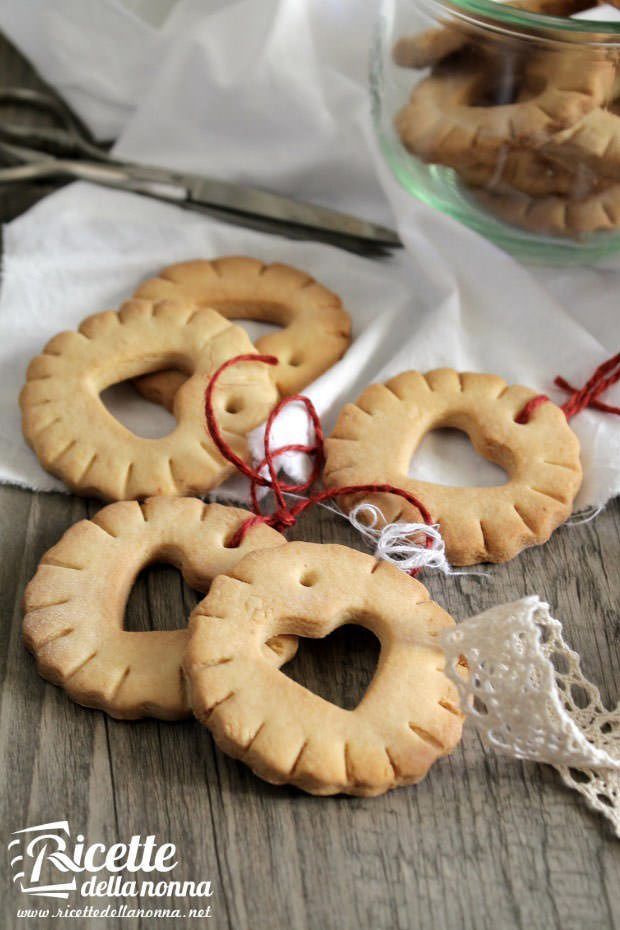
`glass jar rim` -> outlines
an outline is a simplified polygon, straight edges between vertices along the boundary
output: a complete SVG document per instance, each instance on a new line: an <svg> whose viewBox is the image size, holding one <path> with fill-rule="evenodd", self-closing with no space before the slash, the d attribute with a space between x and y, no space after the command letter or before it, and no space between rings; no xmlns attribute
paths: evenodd
<svg viewBox="0 0 620 930"><path fill-rule="evenodd" d="M590 42L598 45L617 44L620 40L620 21L589 20L559 17L529 12L496 0L432 0L433 4L449 10L456 16L498 29L510 31L514 27L526 28L539 35L549 31L565 33L574 40L575 36L582 35L585 42Z"/></svg>

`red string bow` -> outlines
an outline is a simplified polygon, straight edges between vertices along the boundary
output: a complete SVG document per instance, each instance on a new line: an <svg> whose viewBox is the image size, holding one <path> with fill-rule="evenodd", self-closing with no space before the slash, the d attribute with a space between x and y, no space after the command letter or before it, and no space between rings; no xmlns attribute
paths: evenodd
<svg viewBox="0 0 620 930"><path fill-rule="evenodd" d="M579 389L575 388L559 375L554 381L555 385L571 395L561 407L568 420L589 406L605 413L620 415L620 407L609 405L598 400L599 396L620 380L620 352L600 365L583 387ZM535 410L550 399L546 395L541 394L534 397L526 403L515 419L517 423L522 424L528 423Z"/></svg>
<svg viewBox="0 0 620 930"><path fill-rule="evenodd" d="M280 532L294 525L298 517L307 509L324 501L351 494L377 492L394 494L401 497L418 510L425 524L432 525L431 515L421 501L403 489L387 484L354 485L332 489L318 490L308 494L289 506L285 494L304 494L319 479L324 463L324 436L319 416L311 400L303 395L292 395L283 399L273 408L266 422L264 441L265 447L265 458L255 469L240 458L224 438L217 421L214 406L214 393L218 380L225 370L234 365L246 362L260 362L273 366L279 363L276 357L268 355L247 354L232 358L223 363L212 376L205 391L205 414L208 430L221 455L250 480L250 496L254 515L245 520L230 542L231 547L239 545L251 527L261 524L270 525ZM271 450L271 433L275 420L284 408L293 403L302 403L312 423L314 432L314 442L310 444L290 444ZM306 481L296 484L285 483L279 479L275 459L287 452L299 452L310 456L313 461L311 473ZM258 496L258 487L271 488L276 500L276 509L270 513L263 513ZM425 548L430 548L434 542L428 534L425 538ZM268 473L268 477L263 474L265 467ZM410 573L417 574L418 568Z"/></svg>

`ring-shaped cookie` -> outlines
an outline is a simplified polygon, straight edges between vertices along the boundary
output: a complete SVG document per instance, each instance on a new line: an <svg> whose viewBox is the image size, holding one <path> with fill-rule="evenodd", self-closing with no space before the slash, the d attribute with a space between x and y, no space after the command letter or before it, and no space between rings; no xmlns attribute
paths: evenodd
<svg viewBox="0 0 620 930"><path fill-rule="evenodd" d="M620 229L620 182L609 183L584 196L569 197L558 195L531 197L520 193L506 194L477 189L474 193L475 197L484 208L506 223L531 231L555 236L579 238L598 232Z"/></svg>
<svg viewBox="0 0 620 930"><path fill-rule="evenodd" d="M499 154L496 165L484 163L460 166L457 170L458 174L467 185L487 191L494 194L512 195L521 193L532 197L541 197L555 195L574 197L583 197L603 188L600 178L584 165L576 165L574 171L533 151L525 149L508 149Z"/></svg>
<svg viewBox="0 0 620 930"><path fill-rule="evenodd" d="M544 153L555 159L569 169L576 166L583 166L598 174L603 178L620 181L620 100L620 78L615 89L613 104L609 107L600 107L593 110L577 123L553 136L544 147Z"/></svg>
<svg viewBox="0 0 620 930"><path fill-rule="evenodd" d="M592 57L575 48L568 52L546 52L532 55L524 64L521 79L517 78L517 98L515 102L495 105L485 105L495 78L491 66L467 56L452 63L448 62L415 86L408 102L396 116L395 126L405 147L425 161L454 167L484 161L494 163L498 152L505 146L526 147L542 145L562 129L573 125L593 109L604 105L613 91L615 72L614 63L603 55Z"/></svg>
<svg viewBox="0 0 620 930"><path fill-rule="evenodd" d="M444 674L444 657L436 638L455 621L430 598L424 586L393 566L343 546L294 542L268 552L252 554L214 582L207 598L196 607L190 619L190 639L184 662L192 707L197 718L208 726L220 748L245 762L261 777L275 784L291 783L313 794L326 795L340 792L373 797L396 786L417 783L439 757L449 753L460 740L463 721L454 684ZM370 629L380 640L381 651L376 672L360 704L350 711L328 702L280 672L265 660L263 643L272 636L286 634L322 639L339 626L353 622Z"/></svg>
<svg viewBox="0 0 620 930"><path fill-rule="evenodd" d="M53 338L28 368L26 384L20 396L23 432L45 469L59 477L76 493L114 500L140 498L161 494L202 494L220 484L234 469L223 459L204 427L204 392L211 374L228 358L255 351L245 332L211 309L198 307L185 300L129 300L118 310L102 312L86 319L76 332L63 332ZM174 363L190 375L176 395L173 412L178 422L170 434L153 440L137 436L112 416L99 397L101 391L110 385ZM277 401L277 392L265 365L256 362L224 371L215 396L217 419L240 455L247 455L246 434L263 421Z"/></svg>
<svg viewBox="0 0 620 930"><path fill-rule="evenodd" d="M490 39L492 32L481 25L456 20L441 27L429 29L417 34L401 37L396 43L393 50L393 61L400 67L421 69L435 65L471 44L478 50L482 50L494 43L499 48L506 46L506 39L502 37L501 45L497 38ZM592 0L512 0L506 5L526 12L557 17L569 17L592 7ZM512 40L513 47L519 42L515 36Z"/></svg>
<svg viewBox="0 0 620 930"><path fill-rule="evenodd" d="M256 347L259 352L276 356L280 363L270 370L281 397L296 393L313 381L340 359L350 343L350 319L337 295L325 288L306 273L284 264L266 264L254 258L230 256L212 260L195 260L166 267L158 276L143 283L136 292L135 297L150 299L181 297L203 306L211 307L229 319L246 319L279 324L283 329L257 338ZM168 369L136 380L136 386L145 397L172 409L174 395L184 380L184 374Z"/></svg>
<svg viewBox="0 0 620 930"><path fill-rule="evenodd" d="M582 478L578 439L569 426L562 410L551 402L541 405L525 425L514 421L521 409L537 392L519 385L508 386L502 378L493 374L461 373L445 368L422 374L413 370L399 375L384 384L375 384L366 389L354 404L344 406L331 437L326 442L325 484L335 488L358 484L386 483L403 488L422 501L441 530L449 560L456 565L468 565L483 561L504 562L524 548L545 542L556 527L568 518ZM448 426L464 431L478 453L506 470L509 479L499 487L452 487L428 482L407 476L411 458L427 431ZM393 495L376 494L363 497L380 507L388 523L399 519L420 522L420 512ZM360 500L360 495L343 498L345 506L351 507Z"/></svg>
<svg viewBox="0 0 620 930"><path fill-rule="evenodd" d="M148 716L171 720L186 717L190 712L180 666L188 637L187 629L144 632L124 631L123 619L130 590L140 570L153 561L167 561L179 568L188 584L204 593L216 575L231 570L238 560L254 550L282 545L286 541L279 533L265 526L252 527L237 549L226 544L249 514L245 511L216 504L206 505L194 498L159 497L139 504L135 501L110 504L90 520L78 521L44 557L25 591L24 641L35 656L41 676L64 688L71 698L82 705L102 709L115 718L133 719ZM298 647L294 637L279 637L263 649L266 664L279 664L290 659Z"/></svg>

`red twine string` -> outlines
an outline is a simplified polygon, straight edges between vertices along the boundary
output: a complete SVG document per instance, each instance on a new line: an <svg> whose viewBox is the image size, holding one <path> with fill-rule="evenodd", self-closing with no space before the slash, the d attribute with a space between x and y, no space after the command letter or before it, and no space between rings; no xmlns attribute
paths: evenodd
<svg viewBox="0 0 620 930"><path fill-rule="evenodd" d="M341 496L359 493L389 493L399 496L417 509L426 525L432 525L431 515L423 503L403 489L387 484L354 485L311 492L289 507L285 497L286 493L299 494L307 492L320 476L324 462L324 437L320 419L310 399L302 395L292 395L281 400L270 413L265 426L265 458L255 469L240 458L225 439L217 421L214 406L214 392L220 376L231 366L245 362L261 362L272 366L278 364L278 359L268 355L247 354L232 358L223 363L212 376L205 391L205 417L209 433L222 456L250 481L250 495L254 515L245 520L230 542L231 547L239 545L251 527L262 524L270 525L280 532L294 525L298 517L310 507ZM314 444L292 444L271 450L271 433L275 420L286 406L296 402L303 404L313 425ZM275 461L281 454L292 451L304 453L313 459L312 472L306 481L296 484L288 484L280 481ZM258 487L271 488L276 500L276 509L270 513L263 513L258 496ZM425 548L431 548L433 541L431 537L425 536ZM268 472L268 477L261 473L266 467ZM417 574L418 568L410 573Z"/></svg>
<svg viewBox="0 0 620 930"><path fill-rule="evenodd" d="M620 380L620 352L599 366L591 377L581 389L575 388L560 376L556 377L554 382L557 386L571 395L561 407L568 420L589 406L605 413L620 415L620 407L606 404L599 400L600 395ZM539 406L549 400L548 396L540 394L534 397L526 403L515 419L518 424L526 424Z"/></svg>
<svg viewBox="0 0 620 930"><path fill-rule="evenodd" d="M224 362L211 377L205 392L205 414L208 430L221 455L250 481L250 497L254 514L245 521L230 541L231 546L239 545L251 527L262 524L270 525L281 532L292 526L303 512L314 505L343 496L360 493L389 493L399 496L417 509L426 525L432 525L431 515L422 502L401 488L388 484L353 485L310 492L289 507L285 494L305 494L315 483L321 474L324 462L324 436L320 420L312 401L306 396L297 394L282 399L272 410L267 420L265 430L265 459L255 468L249 465L236 453L224 437L217 421L214 406L214 393L219 378L231 366L246 362L260 362L273 366L278 364L278 358L268 355L247 354L237 356ZM586 384L580 389L575 389L561 377L555 378L555 384L571 395L562 407L566 417L570 418L589 406L606 413L620 414L620 408L603 403L597 398L620 379L620 353L598 367ZM302 403L313 425L314 439L313 444L290 444L271 450L271 433L275 421L284 408L291 403ZM280 480L275 460L285 452L297 452L308 455L313 461L311 473L306 481L294 485ZM549 401L548 396L540 394L529 400L515 418L517 423L526 424L541 405ZM269 488L276 497L276 509L270 513L263 513L258 496L258 487ZM431 548L433 541L427 534L424 547ZM415 575L420 569L415 569L410 574ZM269 476L262 474L266 467Z"/></svg>
<svg viewBox="0 0 620 930"><path fill-rule="evenodd" d="M528 401L517 415L514 420L518 424L524 425L528 423L531 417L539 407L550 400L547 395L541 394L535 396Z"/></svg>

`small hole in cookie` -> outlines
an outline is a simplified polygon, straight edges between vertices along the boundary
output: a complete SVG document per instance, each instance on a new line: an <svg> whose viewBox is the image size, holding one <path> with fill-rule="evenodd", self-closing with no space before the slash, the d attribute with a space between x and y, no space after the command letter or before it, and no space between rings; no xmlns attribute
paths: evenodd
<svg viewBox="0 0 620 930"><path fill-rule="evenodd" d="M254 343L278 332L290 322L290 312L287 306L276 304L271 304L263 301L217 300L210 299L205 305L217 311L245 330L250 339Z"/></svg>
<svg viewBox="0 0 620 930"><path fill-rule="evenodd" d="M300 580L300 584L305 587L312 587L318 580L318 575L313 572L306 572L301 576Z"/></svg>
<svg viewBox="0 0 620 930"><path fill-rule="evenodd" d="M111 415L134 434L140 437L150 439L156 439L170 434L176 426L175 418L168 411L163 404L161 396L156 399L154 391L141 395L137 389L135 383L124 381L106 388L100 395L101 401Z"/></svg>
<svg viewBox="0 0 620 930"><path fill-rule="evenodd" d="M495 86L490 86L486 85L480 89L478 94L475 97L472 106L483 108L492 107L514 103L518 89L518 83L509 79L508 81L500 82Z"/></svg>
<svg viewBox="0 0 620 930"><path fill-rule="evenodd" d="M534 81L530 78L528 88L524 86L522 69L516 56L506 47L501 47L493 40L481 43L477 51L481 54L485 54L497 60L498 50L501 55L501 65L495 80L489 80L487 76L481 72L477 85L473 90L469 105L477 107L493 107L515 103L526 95L537 96L544 88L544 82L538 82L534 88Z"/></svg>
<svg viewBox="0 0 620 930"><path fill-rule="evenodd" d="M481 456L474 448L466 433L456 428L438 428L428 433L415 451L411 460L408 473L413 478L451 487L481 487L505 485L507 478L506 472L499 466Z"/></svg>
<svg viewBox="0 0 620 930"><path fill-rule="evenodd" d="M298 354L294 354L289 360L288 364L292 367L300 367L303 361L303 357Z"/></svg>
<svg viewBox="0 0 620 930"><path fill-rule="evenodd" d="M233 397L228 399L226 403L225 408L226 413L234 415L240 412L244 409L244 403L243 399L237 397Z"/></svg>
<svg viewBox="0 0 620 930"><path fill-rule="evenodd" d="M376 670L380 651L379 639L372 632L363 627L348 623L322 639L301 638L299 648L295 657L282 668L282 672L304 687L326 700L346 710L354 710L363 698Z"/></svg>
<svg viewBox="0 0 620 930"><path fill-rule="evenodd" d="M156 562L142 569L138 575L131 590L127 601L123 627L126 632L143 632L186 629L188 616L207 591L199 592L187 585L178 569L165 562Z"/></svg>
<svg viewBox="0 0 620 930"><path fill-rule="evenodd" d="M240 544L237 540L237 532L236 530L223 539L222 544L223 548L230 549L234 549L238 548Z"/></svg>

